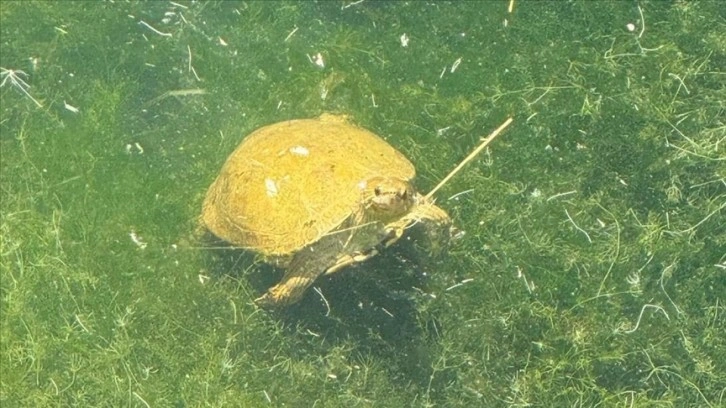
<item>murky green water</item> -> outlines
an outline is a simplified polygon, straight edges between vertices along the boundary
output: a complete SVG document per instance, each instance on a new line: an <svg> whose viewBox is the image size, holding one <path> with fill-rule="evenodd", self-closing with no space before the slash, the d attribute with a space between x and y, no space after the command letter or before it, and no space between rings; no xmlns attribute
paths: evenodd
<svg viewBox="0 0 726 408"><path fill-rule="evenodd" d="M0 88L1 310L0 406L19 406L373 406L377 407L426 406L722 406L726 388L726 268L724 110L725 16L718 2L517 2L500 1L443 3L411 2L17 2L0 2ZM416 256L414 245L405 244L368 263L320 281L301 303L279 314L259 310L251 301L278 278L274 269L253 263L243 252L213 248L196 230L203 195L229 153L253 129L282 120L316 116L323 112L341 113L387 139L415 162L420 190L428 191L489 132L511 115L515 123L437 195L465 235L440 260Z"/></svg>

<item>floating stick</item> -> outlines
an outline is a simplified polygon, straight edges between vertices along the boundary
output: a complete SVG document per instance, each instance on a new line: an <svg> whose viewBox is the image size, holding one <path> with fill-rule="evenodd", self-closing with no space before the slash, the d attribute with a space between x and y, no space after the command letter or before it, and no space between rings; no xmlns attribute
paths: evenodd
<svg viewBox="0 0 726 408"><path fill-rule="evenodd" d="M496 129L473 151L452 170L448 175L425 196L426 199L430 199L434 194L469 162L473 159L497 136L514 120L510 117L501 125Z"/></svg>

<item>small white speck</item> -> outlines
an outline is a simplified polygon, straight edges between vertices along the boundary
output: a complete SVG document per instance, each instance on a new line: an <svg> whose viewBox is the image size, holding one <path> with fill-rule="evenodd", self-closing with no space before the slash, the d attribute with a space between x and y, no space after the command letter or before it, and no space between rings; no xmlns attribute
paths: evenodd
<svg viewBox="0 0 726 408"><path fill-rule="evenodd" d="M323 57L321 53L317 53L317 54L312 56L308 55L308 59L314 64L321 68L325 68L325 63Z"/></svg>
<svg viewBox="0 0 726 408"><path fill-rule="evenodd" d="M461 63L462 62L462 58L460 56L452 65L450 71L450 73L454 73L455 71Z"/></svg>
<svg viewBox="0 0 726 408"><path fill-rule="evenodd" d="M409 43L409 39L410 40L406 33L403 33L400 37L400 42L402 47L407 47Z"/></svg>
<svg viewBox="0 0 726 408"><path fill-rule="evenodd" d="M32 67L34 71L38 69L39 58L35 57L34 57L29 58L29 59L32 65Z"/></svg>
<svg viewBox="0 0 726 408"><path fill-rule="evenodd" d="M132 230L129 234L129 235L131 239L139 248L143 250L147 247L147 243L143 241L143 240L136 232Z"/></svg>
<svg viewBox="0 0 726 408"><path fill-rule="evenodd" d="M631 23L628 23L626 26L627 30L631 32L635 31L636 27L635 24Z"/></svg>
<svg viewBox="0 0 726 408"><path fill-rule="evenodd" d="M276 183L273 179L266 178L265 180L265 184L266 192L269 197L274 197L278 195L278 188Z"/></svg>
<svg viewBox="0 0 726 408"><path fill-rule="evenodd" d="M228 46L228 44L222 37L218 37L219 43L222 46Z"/></svg>
<svg viewBox="0 0 726 408"><path fill-rule="evenodd" d="M79 111L79 109L78 108L71 105L64 101L64 108L69 111L73 113L78 113Z"/></svg>
<svg viewBox="0 0 726 408"><path fill-rule="evenodd" d="M302 146L294 146L289 149L289 150L293 155L302 156L308 156L310 151L306 148Z"/></svg>
<svg viewBox="0 0 726 408"><path fill-rule="evenodd" d="M125 153L130 154L136 153L143 154L144 150L138 142L136 142L132 144L126 144L125 149Z"/></svg>

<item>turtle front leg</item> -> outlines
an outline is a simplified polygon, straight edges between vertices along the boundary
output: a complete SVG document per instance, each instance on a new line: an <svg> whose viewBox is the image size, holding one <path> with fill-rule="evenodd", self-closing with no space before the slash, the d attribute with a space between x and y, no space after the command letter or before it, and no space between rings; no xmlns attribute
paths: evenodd
<svg viewBox="0 0 726 408"><path fill-rule="evenodd" d="M255 303L265 308L277 308L287 306L296 303L302 298L305 291L315 280L319 274L314 274L314 276L296 276L287 270L281 282L271 288L263 295L255 300Z"/></svg>
<svg viewBox="0 0 726 408"><path fill-rule="evenodd" d="M288 306L301 300L308 287L322 274L325 269L325 265L334 261L326 251L316 251L315 248L305 248L294 255L283 276L282 280L276 285L271 288L262 296L254 300L258 305L268 308Z"/></svg>
<svg viewBox="0 0 726 408"><path fill-rule="evenodd" d="M363 262L379 253L375 248L369 251L340 256L333 265L324 270L316 269L315 265L321 265L310 261L304 260L300 262L293 262L287 270L281 282L271 288L262 296L254 300L256 304L266 308L281 307L290 305L300 301L308 287L312 285L319 275L335 273L348 266Z"/></svg>
<svg viewBox="0 0 726 408"><path fill-rule="evenodd" d="M321 274L334 268L339 269L354 262L355 255L351 258L353 262L341 261L340 255L343 251L343 238L333 234L325 237L314 244L301 250L294 255L289 264L280 283L272 287L262 296L255 300L258 305L269 308L288 306L301 300L305 292Z"/></svg>
<svg viewBox="0 0 726 408"><path fill-rule="evenodd" d="M378 250L374 249L369 250L371 251L355 253L354 254L341 256L334 265L328 268L324 273L326 275L332 274L339 271L344 268L351 265L363 262L378 254Z"/></svg>

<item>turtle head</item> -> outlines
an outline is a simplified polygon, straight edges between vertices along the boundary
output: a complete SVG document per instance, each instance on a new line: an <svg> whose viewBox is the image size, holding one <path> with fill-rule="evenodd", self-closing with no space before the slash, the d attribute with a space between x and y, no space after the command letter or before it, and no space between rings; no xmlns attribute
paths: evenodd
<svg viewBox="0 0 726 408"><path fill-rule="evenodd" d="M362 194L362 203L367 215L373 217L382 221L386 221L397 218L409 212L415 202L416 194L415 190L408 181L393 177L373 177L358 184Z"/></svg>

